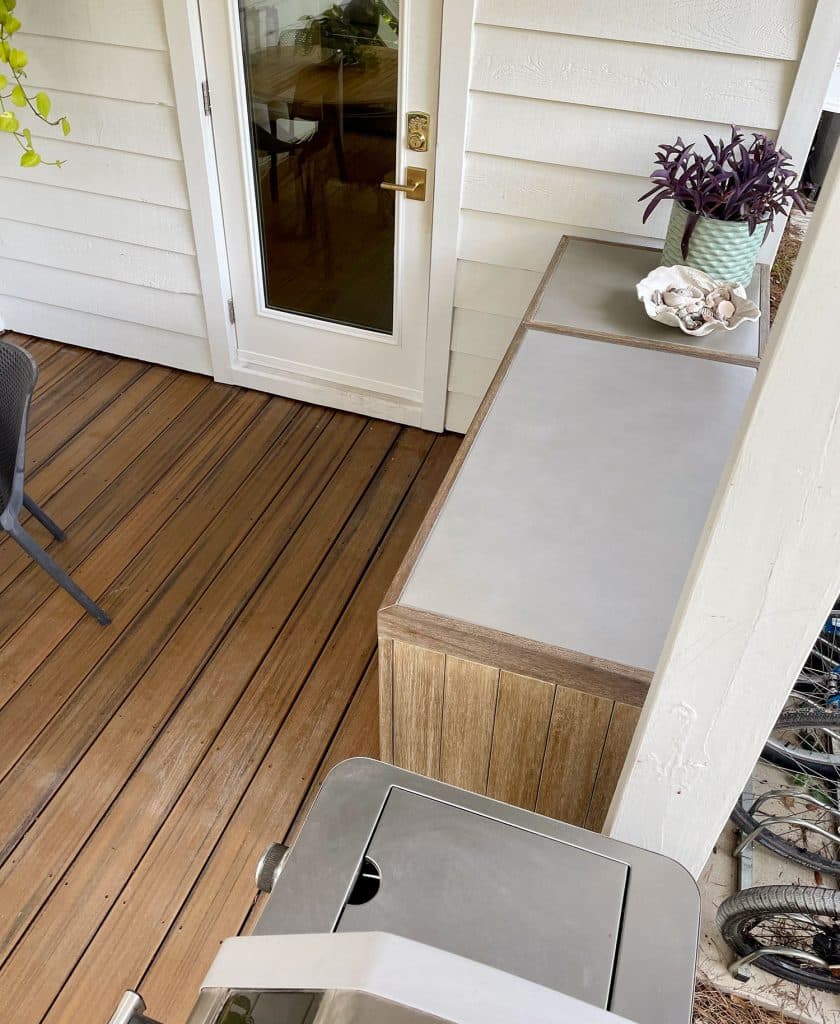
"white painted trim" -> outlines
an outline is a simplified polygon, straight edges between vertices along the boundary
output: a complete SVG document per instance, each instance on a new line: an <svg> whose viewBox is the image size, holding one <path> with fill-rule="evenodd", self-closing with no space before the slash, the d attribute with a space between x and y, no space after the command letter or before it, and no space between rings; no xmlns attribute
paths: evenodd
<svg viewBox="0 0 840 1024"><path fill-rule="evenodd" d="M823 105L840 52L840 15L836 0L818 0L796 76L778 134L778 144L789 152L797 169L801 172L804 168L822 111ZM777 225L776 229L763 244L759 256L759 261L772 264L783 234L783 225Z"/></svg>
<svg viewBox="0 0 840 1024"><path fill-rule="evenodd" d="M769 341L737 441L722 479L672 624L608 818L607 831L612 837L672 856L698 877L778 714L840 588L840 391L840 355L836 327L840 317L840 292L835 281L840 252L840 150L834 159Z"/></svg>
<svg viewBox="0 0 840 1024"><path fill-rule="evenodd" d="M294 400L322 405L335 409L413 426L421 426L422 404L411 401L409 397L392 397L362 388L355 388L344 383L325 380L322 376L316 377L295 373L276 365L266 366L266 356L258 356L263 365L250 362L240 357L245 354L240 352L228 370L226 383L282 395Z"/></svg>
<svg viewBox="0 0 840 1024"><path fill-rule="evenodd" d="M472 59L474 0L444 0L442 20L434 203L429 291L429 307L425 359L423 428L439 431L443 429L446 409L449 358L457 265L457 254L466 141L470 75Z"/></svg>
<svg viewBox="0 0 840 1024"><path fill-rule="evenodd" d="M214 378L222 383L234 383L232 368L236 347L235 327L229 322L228 309L231 289L211 119L203 114L202 83L206 77L199 10L197 0L162 0L169 45L175 96L196 248L204 301L209 346Z"/></svg>
<svg viewBox="0 0 840 1024"><path fill-rule="evenodd" d="M422 405L422 391L379 380L374 380L335 370L318 368L317 378L313 373L311 365L271 355L239 348L238 355L240 363L262 368L279 370L285 375L297 378L301 377L313 381L317 380L329 385L334 385L350 389L361 390L383 395L414 405Z"/></svg>

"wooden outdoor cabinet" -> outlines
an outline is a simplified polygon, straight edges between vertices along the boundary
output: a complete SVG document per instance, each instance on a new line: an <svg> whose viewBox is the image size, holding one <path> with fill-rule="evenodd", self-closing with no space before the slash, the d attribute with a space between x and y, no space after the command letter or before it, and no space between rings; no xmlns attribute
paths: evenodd
<svg viewBox="0 0 840 1024"><path fill-rule="evenodd" d="M648 320L635 297L634 283L659 261L658 250L567 238L562 241L379 614L381 757L399 766L573 823L600 830L634 733L637 719L758 366L767 323L696 341ZM751 291L766 313L766 268L758 268Z"/></svg>

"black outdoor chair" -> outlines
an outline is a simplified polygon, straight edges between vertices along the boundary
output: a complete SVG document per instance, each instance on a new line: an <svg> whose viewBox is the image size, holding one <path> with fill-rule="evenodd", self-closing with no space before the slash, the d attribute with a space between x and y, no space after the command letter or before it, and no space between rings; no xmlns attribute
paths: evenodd
<svg viewBox="0 0 840 1024"><path fill-rule="evenodd" d="M31 401L38 375L37 365L28 352L17 346L0 340L0 528L5 531L78 602L102 625L110 624L110 617L86 595L22 527L19 521L20 510L24 506L59 542L65 539L64 533L24 490L25 439Z"/></svg>

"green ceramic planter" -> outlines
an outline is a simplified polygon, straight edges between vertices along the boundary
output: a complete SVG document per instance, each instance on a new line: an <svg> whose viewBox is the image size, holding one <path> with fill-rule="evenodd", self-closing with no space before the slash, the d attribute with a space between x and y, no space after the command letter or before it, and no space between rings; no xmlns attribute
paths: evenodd
<svg viewBox="0 0 840 1024"><path fill-rule="evenodd" d="M765 230L760 224L751 235L745 222L721 221L701 216L690 239L687 259L682 256L681 243L688 214L681 204L673 202L661 263L662 266L686 265L699 269L718 281L738 281L746 287L751 282Z"/></svg>

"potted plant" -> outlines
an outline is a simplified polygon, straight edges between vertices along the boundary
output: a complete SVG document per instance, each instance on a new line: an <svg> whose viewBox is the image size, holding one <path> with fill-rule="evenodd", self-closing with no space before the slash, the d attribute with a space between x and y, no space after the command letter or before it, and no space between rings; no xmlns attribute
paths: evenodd
<svg viewBox="0 0 840 1024"><path fill-rule="evenodd" d="M708 153L702 154L678 137L675 143L662 145L656 153L656 168L649 177L655 185L638 201L650 200L643 214L644 223L663 199L673 201L662 259L663 266L686 265L699 269L718 281L737 281L747 287L752 278L760 246L772 229L775 215L788 213L791 202L804 211L805 206L796 186L797 175L789 154L764 134L754 133L749 144L742 132L733 125L731 140L714 142L707 134Z"/></svg>
<svg viewBox="0 0 840 1024"><path fill-rule="evenodd" d="M70 121L64 116L51 118L51 100L45 91L30 92L24 85L28 57L25 51L15 46L14 36L21 30L21 21L13 15L17 0L0 0L0 68L5 68L5 73L0 72L0 132L5 132L14 137L21 149L20 165L24 167L35 167L42 163L52 166L61 167L64 160L43 161L33 142L31 130L21 125L18 115L13 108L26 109L39 120L52 127L60 128L65 137L70 133Z"/></svg>
<svg viewBox="0 0 840 1024"><path fill-rule="evenodd" d="M303 17L304 28L300 31L296 44L302 52L309 53L318 45L329 54L328 60L334 61L339 60L345 65L362 64L369 55L371 47L380 47L387 45L379 35L380 19L393 31L398 33L398 20L382 0L350 0L344 4L334 4L318 15Z"/></svg>

